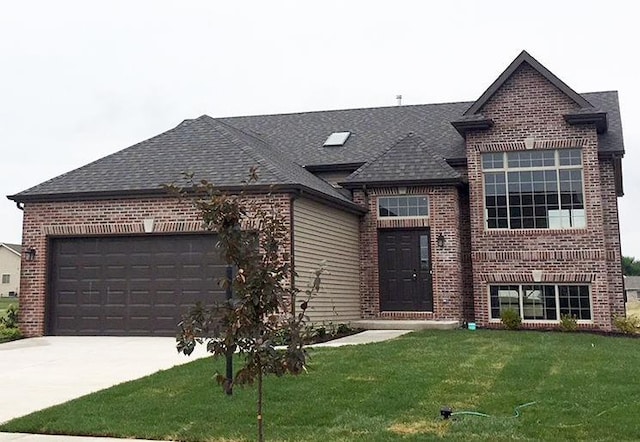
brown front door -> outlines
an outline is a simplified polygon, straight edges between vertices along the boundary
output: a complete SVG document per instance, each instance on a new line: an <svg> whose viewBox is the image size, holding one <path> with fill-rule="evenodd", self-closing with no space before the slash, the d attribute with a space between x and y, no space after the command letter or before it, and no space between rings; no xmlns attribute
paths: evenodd
<svg viewBox="0 0 640 442"><path fill-rule="evenodd" d="M432 279L430 249L430 234L428 229L404 229L402 230L383 230L379 232L378 246L379 258L380 307L382 311L433 311Z"/></svg>

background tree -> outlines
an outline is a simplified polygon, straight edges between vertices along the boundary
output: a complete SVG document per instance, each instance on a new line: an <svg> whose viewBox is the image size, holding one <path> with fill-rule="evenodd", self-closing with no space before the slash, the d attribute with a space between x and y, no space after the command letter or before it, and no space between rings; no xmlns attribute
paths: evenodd
<svg viewBox="0 0 640 442"><path fill-rule="evenodd" d="M627 276L640 276L640 262L633 257L626 257L626 256L622 258L623 274Z"/></svg>
<svg viewBox="0 0 640 442"><path fill-rule="evenodd" d="M300 293L290 282L294 276L288 253L283 247L288 236L287 220L276 203L267 208L262 201L244 194L227 195L205 180L195 183L192 176L187 176L188 184L183 188L168 186L170 191L179 194L181 200L196 207L207 229L217 233L218 245L227 263L235 267L235 276L224 284L231 284L234 296L230 301L208 308L199 304L180 322L177 343L178 351L190 355L197 344L206 344L207 350L217 358L237 353L245 360L232 380L218 373L216 379L228 393L234 384L257 384L257 415L258 441L264 441L262 404L263 400L263 376L268 375L300 374L305 368L307 357L301 334L306 318L305 312L309 301L319 290L322 268L317 271L314 279L302 296L300 310L296 313L296 302ZM284 334L291 338L285 350L276 349L276 338ZM256 169L251 169L249 183L257 179Z"/></svg>

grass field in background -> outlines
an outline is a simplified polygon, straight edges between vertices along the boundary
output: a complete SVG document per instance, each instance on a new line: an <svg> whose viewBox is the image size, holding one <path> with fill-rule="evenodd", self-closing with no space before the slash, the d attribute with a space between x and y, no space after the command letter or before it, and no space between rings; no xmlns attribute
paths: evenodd
<svg viewBox="0 0 640 442"><path fill-rule="evenodd" d="M579 333L516 331L420 331L385 343L312 350L308 373L296 377L268 378L265 384L265 420L267 441L419 441L432 439L453 440L635 440L639 433L640 400L640 339ZM112 436L193 441L255 441L255 388L236 388L232 397L225 396L213 380L214 371L223 369L223 363L203 359L124 384L15 420L0 427L4 431ZM491 416L456 415L445 421L440 416L440 408L446 405L457 411L481 412ZM535 403L519 410L520 416L514 418L514 407L531 402Z"/></svg>

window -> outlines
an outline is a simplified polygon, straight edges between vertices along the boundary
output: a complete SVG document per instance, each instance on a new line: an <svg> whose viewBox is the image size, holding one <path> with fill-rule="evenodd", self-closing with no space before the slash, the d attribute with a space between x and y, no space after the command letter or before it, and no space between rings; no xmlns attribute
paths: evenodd
<svg viewBox="0 0 640 442"><path fill-rule="evenodd" d="M330 135L324 143L323 146L343 146L348 138L352 132L335 132Z"/></svg>
<svg viewBox="0 0 640 442"><path fill-rule="evenodd" d="M525 285L498 285L490 286L490 301L491 319L499 320L502 312L507 309L512 309L519 313L522 321L552 321L559 322L561 315L568 315L574 317L578 320L590 321L592 317L591 310L591 300L589 286L585 285L566 285L529 284Z"/></svg>
<svg viewBox="0 0 640 442"><path fill-rule="evenodd" d="M428 201L427 196L401 195L403 196L383 197L378 198L378 211L379 217L426 217L429 215L428 210Z"/></svg>
<svg viewBox="0 0 640 442"><path fill-rule="evenodd" d="M482 154L482 164L484 179L485 203L485 226L489 229L551 229L584 228L586 224L584 202L581 149L564 149L559 150L505 152Z"/></svg>
<svg viewBox="0 0 640 442"><path fill-rule="evenodd" d="M10 274L3 274L2 277L2 284L9 284L10 282Z"/></svg>

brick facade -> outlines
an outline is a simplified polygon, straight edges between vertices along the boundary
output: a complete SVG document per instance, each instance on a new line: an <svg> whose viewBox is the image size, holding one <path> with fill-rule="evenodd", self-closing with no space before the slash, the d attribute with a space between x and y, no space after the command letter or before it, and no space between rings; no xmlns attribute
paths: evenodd
<svg viewBox="0 0 640 442"><path fill-rule="evenodd" d="M481 112L495 123L491 129L469 132L466 137L471 209L471 243L476 323L482 326L490 326L488 285L493 282L533 283L532 270L542 271L542 281L560 283L589 283L591 287L593 315L592 328L610 330L612 314L623 314L620 244L617 217L617 204L612 165L598 159L598 138L594 124L568 125L562 115L578 108L575 103L527 64L522 64L484 106ZM553 229L487 230L484 225L484 196L481 156L483 152L526 150L525 139L533 139L535 149L581 148L583 161L583 184L587 223L585 228L568 230Z"/></svg>
<svg viewBox="0 0 640 442"><path fill-rule="evenodd" d="M36 249L37 255L35 261L22 261L22 269L20 303L20 325L22 333L27 337L40 336L45 333L45 322L47 279L47 266L50 259L48 251L50 237L55 237L119 235L144 235L143 219L151 218L155 219L154 234L185 233L205 231L195 209L187 202L181 202L174 198L151 198L149 199L125 199L63 202L29 203L25 204L23 222L23 243L25 247L32 247ZM283 194L247 197L281 212L284 216L287 227L289 222L290 196ZM290 251L290 237L283 246L283 250Z"/></svg>
<svg viewBox="0 0 640 442"><path fill-rule="evenodd" d="M465 132L467 163L457 161L455 169L463 176L458 184L405 187L363 187L353 191L353 202L369 211L361 216L359 228L360 256L360 313L362 318L421 319L473 321L484 327L500 327L499 321L491 320L489 308L489 286L493 284L531 284L538 282L553 284L589 284L593 314L591 322L579 324L584 328L612 330L612 317L625 314L616 187L616 166L613 160L600 156L596 123L568 124L563 115L581 109L574 101L528 63L522 63L482 106L479 112L494 124L489 129L471 129ZM45 333L45 321L49 239L55 237L110 235L144 235L143 219L155 219L155 234L200 232L204 230L194 208L173 198L114 199L66 202L26 203L24 208L23 247L37 249L36 261L22 261L20 321L25 336L37 336ZM581 229L485 229L484 180L480 156L486 152L577 149L582 151L583 190L586 225ZM431 257L433 293L433 312L381 311L380 302L378 247L379 233L388 229L429 229L431 234ZM424 218L378 218L378 197L399 194L427 195L430 215ZM285 193L274 195L254 195L248 197L260 204L277 208L290 221L291 196ZM524 327L550 327L551 323L527 323ZM282 247L291 250L291 236ZM444 245L438 246L437 237L444 236Z"/></svg>

